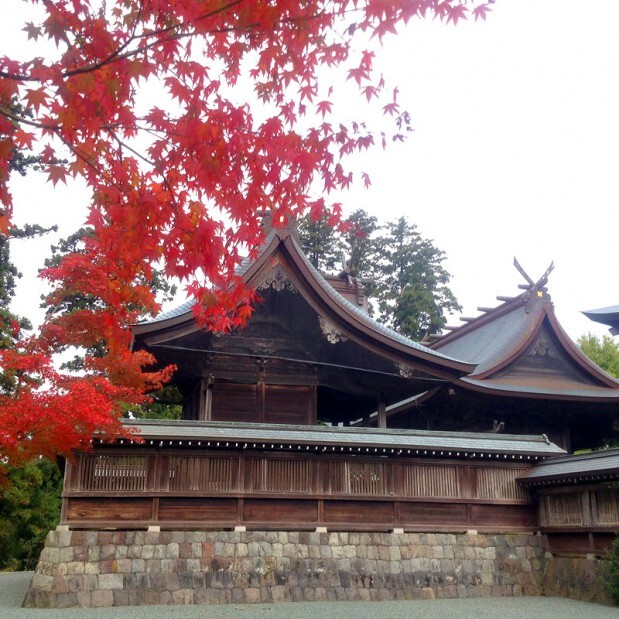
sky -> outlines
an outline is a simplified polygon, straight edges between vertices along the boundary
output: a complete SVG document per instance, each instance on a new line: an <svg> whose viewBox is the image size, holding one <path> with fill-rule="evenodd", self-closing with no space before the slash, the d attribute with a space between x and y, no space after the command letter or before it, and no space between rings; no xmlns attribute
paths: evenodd
<svg viewBox="0 0 619 619"><path fill-rule="evenodd" d="M415 22L385 43L376 60L388 83L399 88L399 103L410 112L414 131L403 144L395 144L356 159L353 165L369 173L373 182L369 190L361 185L341 197L348 213L360 207L384 220L406 215L447 254L446 268L452 275L451 288L463 307L462 316L477 316L477 307L497 305L496 295L516 295L523 280L512 265L514 255L535 281L554 260L555 268L548 285L560 321L573 340L588 330L601 336L607 329L582 317L581 310L619 304L617 277L617 250L619 181L619 1L601 0L586 6L574 0L498 0L486 21L445 25L435 21ZM63 237L75 230L85 217L85 195L79 186L51 188L41 176L32 175L12 181L17 223L60 224ZM15 310L36 319L42 285L35 277L53 237L34 242L14 241L11 249L16 263L24 274L18 288ZM18 14L0 23L1 40L11 42ZM448 323L459 324L456 316Z"/></svg>

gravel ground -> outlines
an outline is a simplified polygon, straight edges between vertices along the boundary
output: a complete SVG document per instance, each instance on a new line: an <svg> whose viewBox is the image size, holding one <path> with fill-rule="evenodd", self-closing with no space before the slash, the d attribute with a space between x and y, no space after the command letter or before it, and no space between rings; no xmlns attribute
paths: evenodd
<svg viewBox="0 0 619 619"><path fill-rule="evenodd" d="M0 619L22 619L30 617L44 619L110 619L114 618L185 619L199 618L218 619L236 618L249 619L329 619L333 617L340 619L407 619L435 617L442 619L481 619L485 618L518 619L525 617L557 619L619 619L619 609L600 605L558 598L531 597L519 598L500 598L381 602L325 602L265 604L256 605L234 604L223 606L150 606L123 608L44 610L20 608L33 572L15 572L11 573L0 573Z"/></svg>

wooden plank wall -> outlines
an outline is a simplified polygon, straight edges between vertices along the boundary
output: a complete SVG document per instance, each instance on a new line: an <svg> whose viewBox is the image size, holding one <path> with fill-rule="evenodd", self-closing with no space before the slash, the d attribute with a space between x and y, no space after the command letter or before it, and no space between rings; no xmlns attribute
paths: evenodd
<svg viewBox="0 0 619 619"><path fill-rule="evenodd" d="M614 537L619 531L619 485L616 481L603 484L572 486L538 490L539 500L539 520L541 530L547 534L549 547L552 552L561 555L576 555L588 553L603 554L610 549Z"/></svg>
<svg viewBox="0 0 619 619"><path fill-rule="evenodd" d="M527 492L515 479L529 469L526 465L486 462L417 460L315 455L291 455L269 452L227 452L209 453L187 450L157 450L140 447L129 450L107 448L87 454L79 454L66 471L62 522L74 528L105 527L143 527L154 524L167 528L225 528L242 525L252 528L311 529L321 525L336 530L459 530L476 529L496 531L534 530L537 525L536 509Z"/></svg>

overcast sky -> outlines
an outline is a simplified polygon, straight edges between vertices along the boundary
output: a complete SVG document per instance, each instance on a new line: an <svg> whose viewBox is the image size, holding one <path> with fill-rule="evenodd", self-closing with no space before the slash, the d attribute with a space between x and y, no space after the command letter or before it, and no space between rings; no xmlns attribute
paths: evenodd
<svg viewBox="0 0 619 619"><path fill-rule="evenodd" d="M517 294L522 279L512 265L514 255L535 281L553 260L556 266L548 284L560 321L574 339L589 329L601 335L607 331L582 317L581 310L619 304L617 280L617 234L619 188L619 1L599 0L587 6L574 0L498 0L487 22L461 23L456 28L435 22L416 22L386 44L379 59L388 81L400 88L400 103L410 111L415 131L404 144L397 144L360 160L358 165L372 175L371 190L357 189L344 196L348 212L361 207L382 218L406 215L448 255L447 268L453 274L452 289L464 307L463 316L477 315L476 307L496 304L495 295ZM34 175L13 182L17 224L26 220L49 224L60 221L64 236L78 227L83 219L83 201L76 187L53 189ZM49 247L50 239L37 243L14 242L12 252L25 277L18 289L17 311L32 316L41 292L33 277ZM15 35L7 19L0 26L4 41Z"/></svg>

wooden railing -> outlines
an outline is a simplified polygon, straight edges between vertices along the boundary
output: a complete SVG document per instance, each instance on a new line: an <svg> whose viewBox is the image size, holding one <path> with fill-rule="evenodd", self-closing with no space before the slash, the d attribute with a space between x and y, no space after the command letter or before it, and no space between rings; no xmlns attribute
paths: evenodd
<svg viewBox="0 0 619 619"><path fill-rule="evenodd" d="M138 447L131 450L108 448L93 453L77 455L66 471L62 522L76 528L100 526L139 527L155 524L168 527L227 527L241 525L254 527L305 528L320 526L343 529L387 530L400 527L412 530L452 530L457 529L532 530L536 527L535 508L526 490L515 479L528 470L527 466L450 460L416 460L313 455L294 456L270 452L227 452L209 453L175 450L163 451Z"/></svg>

